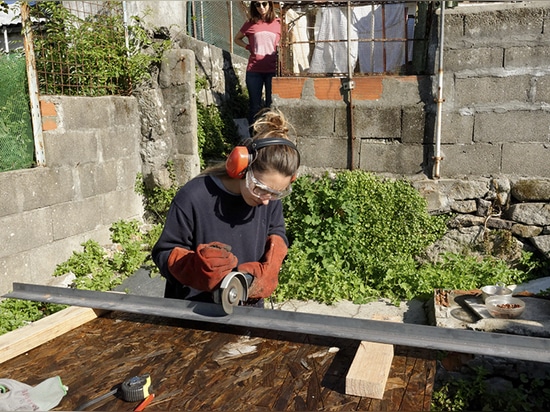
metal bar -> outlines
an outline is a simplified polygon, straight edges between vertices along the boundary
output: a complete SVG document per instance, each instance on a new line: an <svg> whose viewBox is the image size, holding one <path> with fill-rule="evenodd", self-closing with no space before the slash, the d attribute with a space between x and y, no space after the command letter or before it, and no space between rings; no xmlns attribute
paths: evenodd
<svg viewBox="0 0 550 412"><path fill-rule="evenodd" d="M550 363L550 339L457 329L440 328L433 326L399 323L331 316L236 306L232 315L226 315L220 305L171 299L106 292L100 292L18 283L14 283L12 292L3 297L96 308L151 315L259 329L268 329L296 333L367 341L438 350L452 351Z"/></svg>

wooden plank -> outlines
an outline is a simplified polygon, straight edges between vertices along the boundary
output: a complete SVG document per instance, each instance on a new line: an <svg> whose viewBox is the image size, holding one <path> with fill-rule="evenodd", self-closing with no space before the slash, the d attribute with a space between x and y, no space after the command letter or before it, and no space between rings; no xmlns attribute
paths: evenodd
<svg viewBox="0 0 550 412"><path fill-rule="evenodd" d="M394 354L393 345L362 341L359 347L346 377L346 394L373 398L378 399L382 399L390 370Z"/></svg>
<svg viewBox="0 0 550 412"><path fill-rule="evenodd" d="M48 341L64 334L69 331L82 325L87 322L97 318L108 311L88 308L71 306L44 318L0 336L0 363L4 362L39 346Z"/></svg>

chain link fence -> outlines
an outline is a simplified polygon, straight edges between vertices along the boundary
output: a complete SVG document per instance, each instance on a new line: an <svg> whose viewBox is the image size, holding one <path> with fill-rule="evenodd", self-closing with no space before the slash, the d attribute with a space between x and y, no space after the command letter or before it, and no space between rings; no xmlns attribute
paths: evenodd
<svg viewBox="0 0 550 412"><path fill-rule="evenodd" d="M7 54L0 52L0 171L16 170L32 167L34 160L34 147L30 109L30 104L27 89L26 64L24 54L17 52Z"/></svg>

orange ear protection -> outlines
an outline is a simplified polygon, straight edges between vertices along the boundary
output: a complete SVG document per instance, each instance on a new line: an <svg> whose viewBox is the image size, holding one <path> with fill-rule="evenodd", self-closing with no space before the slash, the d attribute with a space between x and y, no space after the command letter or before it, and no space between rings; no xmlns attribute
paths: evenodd
<svg viewBox="0 0 550 412"><path fill-rule="evenodd" d="M254 140L249 139L242 145L236 146L229 155L226 161L226 170L228 175L232 178L243 178L247 170L257 156L257 150L258 150L264 147L275 145L285 145L290 147L297 151L295 144L289 140L281 138L266 138Z"/></svg>

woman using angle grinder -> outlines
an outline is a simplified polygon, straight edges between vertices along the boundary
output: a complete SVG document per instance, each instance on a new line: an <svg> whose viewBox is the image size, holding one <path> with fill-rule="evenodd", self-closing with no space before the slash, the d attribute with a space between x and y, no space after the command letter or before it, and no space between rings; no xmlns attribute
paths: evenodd
<svg viewBox="0 0 550 412"><path fill-rule="evenodd" d="M287 253L288 242L285 231L281 198L289 194L300 163L300 157L296 147L288 138L289 126L282 113L271 110L263 114L253 125L254 136L232 150L225 163L206 170L183 186L173 199L163 231L152 252L153 259L166 279L165 297L210 302L214 301L212 292L217 289L225 276L235 270L252 275L253 280L248 291L247 305L263 306L263 298L270 296L277 286L280 268Z"/></svg>

